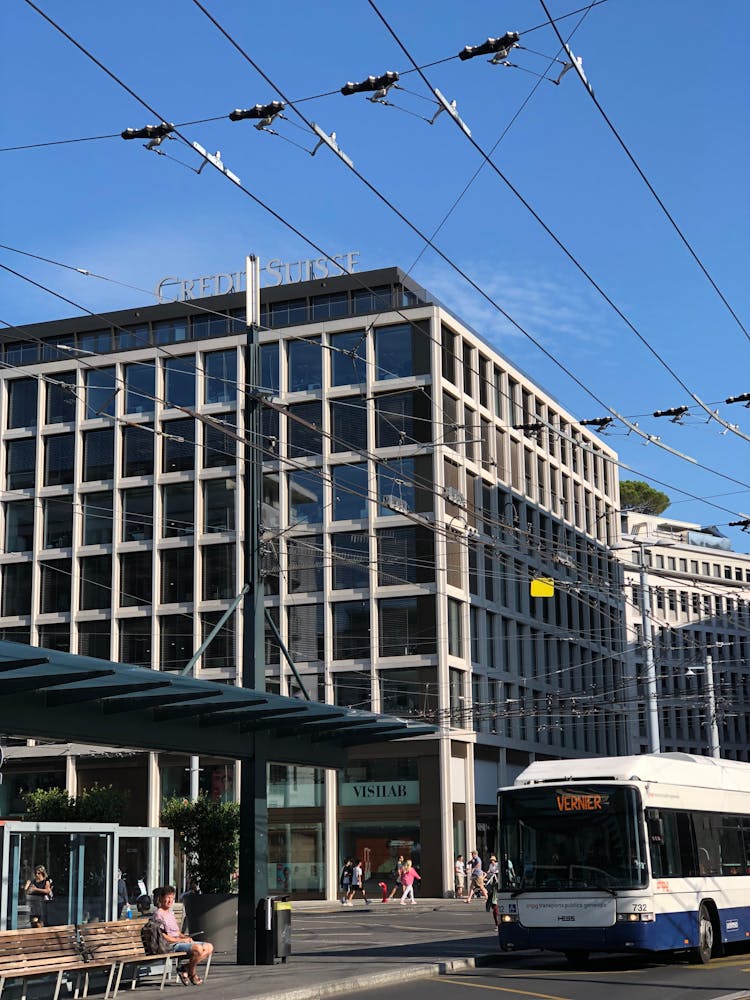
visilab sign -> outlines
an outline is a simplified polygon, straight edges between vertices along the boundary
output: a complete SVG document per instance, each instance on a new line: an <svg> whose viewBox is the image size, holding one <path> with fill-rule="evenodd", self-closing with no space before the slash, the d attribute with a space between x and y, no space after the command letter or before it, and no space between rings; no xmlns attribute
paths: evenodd
<svg viewBox="0 0 750 1000"><path fill-rule="evenodd" d="M261 266L261 276L265 275L265 285L269 287L335 276L339 274L354 273L360 251L350 251L327 258L315 258L290 262L283 262L277 259L271 259ZM186 301L201 297L246 291L246 272L242 270L235 272L224 272L187 279L171 276L162 277L153 291L159 302Z"/></svg>

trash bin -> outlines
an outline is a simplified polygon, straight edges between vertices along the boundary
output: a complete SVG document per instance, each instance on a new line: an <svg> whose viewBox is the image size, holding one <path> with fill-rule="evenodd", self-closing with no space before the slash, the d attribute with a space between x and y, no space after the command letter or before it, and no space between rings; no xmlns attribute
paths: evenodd
<svg viewBox="0 0 750 1000"><path fill-rule="evenodd" d="M256 964L274 964L285 963L291 952L291 905L288 895L262 897L256 909Z"/></svg>

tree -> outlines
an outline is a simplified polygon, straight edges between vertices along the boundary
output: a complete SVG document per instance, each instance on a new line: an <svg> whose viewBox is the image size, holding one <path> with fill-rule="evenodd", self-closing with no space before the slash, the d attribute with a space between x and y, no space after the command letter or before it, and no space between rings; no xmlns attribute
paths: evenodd
<svg viewBox="0 0 750 1000"><path fill-rule="evenodd" d="M174 830L176 838L186 856L188 879L198 884L202 893L230 893L233 887L233 878L238 862L239 834L239 804L235 802L215 802L203 793L195 802L178 797L169 798L163 806L161 817L162 824Z"/></svg>
<svg viewBox="0 0 750 1000"><path fill-rule="evenodd" d="M623 480L620 484L620 494L621 508L624 512L629 510L652 515L659 515L670 505L671 501L670 497L664 493L655 489L642 481Z"/></svg>
<svg viewBox="0 0 750 1000"><path fill-rule="evenodd" d="M70 797L64 789L58 787L49 789L38 789L28 792L24 796L27 820L39 822L61 822L122 823L129 798L129 792L117 789L112 786L101 786L94 784L90 788L82 790L77 798Z"/></svg>

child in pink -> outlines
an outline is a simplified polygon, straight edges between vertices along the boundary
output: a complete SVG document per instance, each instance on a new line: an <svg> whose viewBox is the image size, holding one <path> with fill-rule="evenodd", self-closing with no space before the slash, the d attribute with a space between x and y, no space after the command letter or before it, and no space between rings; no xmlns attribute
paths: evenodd
<svg viewBox="0 0 750 1000"><path fill-rule="evenodd" d="M405 862L402 870L401 879L403 887L402 897L400 901L400 905L404 905L409 897L413 906L415 902L413 887L414 880L421 880L421 876L412 866L410 859Z"/></svg>

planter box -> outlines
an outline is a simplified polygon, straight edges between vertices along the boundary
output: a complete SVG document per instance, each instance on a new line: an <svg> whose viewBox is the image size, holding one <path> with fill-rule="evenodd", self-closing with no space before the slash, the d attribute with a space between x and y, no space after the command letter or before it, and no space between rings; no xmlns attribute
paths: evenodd
<svg viewBox="0 0 750 1000"><path fill-rule="evenodd" d="M203 932L199 940L213 943L216 952L232 953L236 950L237 940L238 896L234 894L187 893L183 898L185 910L186 932L192 935Z"/></svg>

